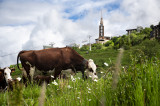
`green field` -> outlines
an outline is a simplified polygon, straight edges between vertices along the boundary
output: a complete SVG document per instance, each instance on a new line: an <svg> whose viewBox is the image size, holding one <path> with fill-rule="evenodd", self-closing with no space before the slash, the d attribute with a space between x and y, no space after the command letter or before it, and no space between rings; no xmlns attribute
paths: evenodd
<svg viewBox="0 0 160 106"><path fill-rule="evenodd" d="M12 106L35 106L39 105L52 106L86 106L88 105L93 106L97 106L101 105L106 106L113 106L111 105L122 106L120 105L126 106L135 105L142 106L146 105L159 106L160 90L160 80L159 76L160 72L160 63L159 59L155 57L149 60L142 57L144 63L138 63L136 58L132 58L128 55L129 53L125 50L122 63L124 63L122 67L120 67L119 73L117 76L118 82L113 88L113 82L116 78L112 76L116 70L116 62L119 50L107 49L108 50L93 51L88 54L81 52L80 54L87 59L92 58L98 66L97 72L98 72L99 79L94 81L90 79L84 81L81 77L81 72L74 76L75 79L67 79L69 80L58 79L54 82L48 85L42 87L35 84L31 84L26 87L22 86L17 86L13 91L5 92L0 92L0 104L3 106L9 105ZM13 77L19 76L21 72L17 70ZM104 66L104 61L110 65L108 67ZM130 59L127 60L126 58L130 58Z"/></svg>

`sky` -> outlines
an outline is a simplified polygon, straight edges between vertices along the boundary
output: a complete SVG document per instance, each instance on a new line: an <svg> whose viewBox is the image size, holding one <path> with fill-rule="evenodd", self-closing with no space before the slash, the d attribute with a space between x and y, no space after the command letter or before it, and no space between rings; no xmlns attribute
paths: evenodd
<svg viewBox="0 0 160 106"><path fill-rule="evenodd" d="M148 27L153 24L154 26L160 22L160 13L159 15L160 7L160 0L0 0L0 67L6 67L12 64L16 64L16 60L18 52L22 50L31 50L31 49L35 50L42 49L44 45L49 45L50 43L54 43L54 47L64 47L74 43L82 45L86 43L82 43L83 41L88 40L88 36L91 35L91 42L95 44L95 39L99 36L98 34L101 15L101 10L104 24L104 36L120 36L126 34L126 29L136 28L137 26Z"/></svg>

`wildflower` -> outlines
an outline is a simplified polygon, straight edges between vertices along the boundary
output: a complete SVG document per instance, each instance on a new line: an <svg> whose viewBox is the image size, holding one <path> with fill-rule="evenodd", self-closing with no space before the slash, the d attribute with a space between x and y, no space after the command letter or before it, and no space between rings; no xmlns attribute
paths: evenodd
<svg viewBox="0 0 160 106"><path fill-rule="evenodd" d="M91 93L89 90L88 93Z"/></svg>
<svg viewBox="0 0 160 106"><path fill-rule="evenodd" d="M98 82L98 80L96 79L93 80L96 82Z"/></svg>
<svg viewBox="0 0 160 106"><path fill-rule="evenodd" d="M55 77L51 75L51 78L53 78Z"/></svg>
<svg viewBox="0 0 160 106"><path fill-rule="evenodd" d="M77 97L77 99L80 99L80 97Z"/></svg>
<svg viewBox="0 0 160 106"><path fill-rule="evenodd" d="M19 77L15 79L19 80L17 81L20 81L22 79Z"/></svg>
<svg viewBox="0 0 160 106"><path fill-rule="evenodd" d="M88 101L91 101L91 99L88 99Z"/></svg>
<svg viewBox="0 0 160 106"><path fill-rule="evenodd" d="M80 79L80 77L77 78Z"/></svg>
<svg viewBox="0 0 160 106"><path fill-rule="evenodd" d="M105 62L104 64L105 66L109 66L108 63Z"/></svg>
<svg viewBox="0 0 160 106"><path fill-rule="evenodd" d="M50 85L49 83L48 86Z"/></svg>
<svg viewBox="0 0 160 106"><path fill-rule="evenodd" d="M93 76L89 75L90 78L93 78L91 77Z"/></svg>
<svg viewBox="0 0 160 106"><path fill-rule="evenodd" d="M68 88L70 88L68 89L72 88L69 84L67 87Z"/></svg>
<svg viewBox="0 0 160 106"><path fill-rule="evenodd" d="M91 89L88 87L87 88L90 92Z"/></svg>
<svg viewBox="0 0 160 106"><path fill-rule="evenodd" d="M52 84L57 85L59 84L54 80L54 82L52 82Z"/></svg>
<svg viewBox="0 0 160 106"><path fill-rule="evenodd" d="M105 72L100 72L101 74Z"/></svg>
<svg viewBox="0 0 160 106"><path fill-rule="evenodd" d="M74 82L77 80L71 75L71 80Z"/></svg>

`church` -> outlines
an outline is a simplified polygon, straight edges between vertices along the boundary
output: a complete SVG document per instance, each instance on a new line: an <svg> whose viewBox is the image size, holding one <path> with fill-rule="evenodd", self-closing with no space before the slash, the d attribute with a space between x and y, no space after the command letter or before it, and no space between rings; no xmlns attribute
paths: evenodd
<svg viewBox="0 0 160 106"><path fill-rule="evenodd" d="M111 37L104 36L104 28L102 14L101 17L99 28L99 38L95 39L96 41L96 43L100 43L103 44L111 39L109 38Z"/></svg>

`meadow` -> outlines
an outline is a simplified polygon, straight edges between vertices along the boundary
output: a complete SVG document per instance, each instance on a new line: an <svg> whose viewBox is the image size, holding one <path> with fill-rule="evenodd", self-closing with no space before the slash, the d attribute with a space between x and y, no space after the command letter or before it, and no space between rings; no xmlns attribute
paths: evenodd
<svg viewBox="0 0 160 106"><path fill-rule="evenodd" d="M113 106L111 105L120 106L127 106L131 105L142 106L159 106L160 92L159 94L160 88L160 80L159 76L160 72L160 60L156 57L149 59L140 55L140 54L135 57L131 55L131 58L127 60L126 54L125 50L124 58L122 63L127 63L122 66L118 65L120 69L116 77L113 76L117 69L116 67L117 61L117 57L119 53L119 50L110 49L106 50L93 51L88 53L82 52L80 54L87 59L92 58L98 66L97 72L100 79L92 81L90 78L84 81L81 77L81 73L78 73L74 78L65 80L63 79L59 79L49 84L46 88L45 83L42 87L35 84L31 84L26 87L21 86L17 86L13 91L1 92L0 95L0 105L3 106L9 105L10 106L38 106L36 105L45 106L88 106L86 105L93 106ZM16 70L16 73L13 74L14 77L21 75L19 70ZM114 82L115 78L118 80L115 87ZM104 62L108 63L110 65L105 67Z"/></svg>

